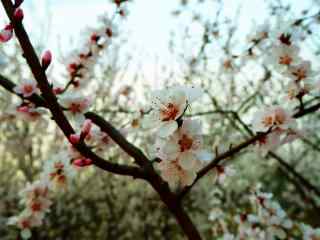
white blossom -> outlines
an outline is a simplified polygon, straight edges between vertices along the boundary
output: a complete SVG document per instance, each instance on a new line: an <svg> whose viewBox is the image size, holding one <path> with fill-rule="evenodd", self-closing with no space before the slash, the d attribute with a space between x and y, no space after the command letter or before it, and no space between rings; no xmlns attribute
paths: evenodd
<svg viewBox="0 0 320 240"><path fill-rule="evenodd" d="M173 87L167 89L153 92L151 101L152 103L151 108L151 112L144 117L143 124L144 128L149 128L156 127L158 130L158 135L161 137L167 137L173 133L178 127L177 121L184 113L188 105L201 96L202 90L195 88L177 87Z"/></svg>
<svg viewBox="0 0 320 240"><path fill-rule="evenodd" d="M38 93L37 82L33 81L35 80L27 79L23 79L20 84L15 87L14 88L13 90L18 94L22 95L24 97L29 97L35 93Z"/></svg>

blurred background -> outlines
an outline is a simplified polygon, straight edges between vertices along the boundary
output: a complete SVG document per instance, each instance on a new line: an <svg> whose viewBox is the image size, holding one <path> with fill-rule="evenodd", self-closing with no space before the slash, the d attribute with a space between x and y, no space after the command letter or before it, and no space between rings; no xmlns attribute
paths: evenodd
<svg viewBox="0 0 320 240"><path fill-rule="evenodd" d="M221 0L138 0L127 2L128 16L121 20L115 19L119 34L110 47L102 51L89 76L90 82L82 92L95 99L91 109L101 114L116 126L133 129L127 137L148 153L151 136L142 130L136 129L139 118L139 109L146 103L151 90L176 83L201 85L207 92L188 114L201 119L204 123L206 145L214 152L217 146L221 151L251 135L248 129L253 113L263 105L283 103L285 83L270 71L259 51L253 57L245 54L250 45L249 40L263 24L269 23L275 28L280 28L281 23L290 21L298 24L303 33L299 43L301 55L311 61L315 71L319 69L320 43L319 39L320 1L316 0L242 0L225 1ZM184 239L179 227L153 191L143 182L109 174L98 169L91 167L80 173L65 193L57 194L51 211L47 216L43 227L34 230L32 239L128 239L173 240ZM192 191L186 200L185 205L205 239L217 239L214 234L218 225L211 216L216 209L225 210L226 219L231 219L233 214L247 208L246 195L254 184L261 183L266 191L272 193L291 217L320 228L320 198L292 176L280 161L288 163L315 186L320 186L320 165L319 152L320 134L313 130L319 127L319 113L298 120L298 124L307 133L307 137L276 150L280 159L258 156L251 147L231 159L236 172L222 185L216 184L212 176L205 177ZM49 118L30 123L12 116L11 111L19 99L0 89L0 240L18 239L18 230L6 225L7 218L20 212L19 192L26 184L38 178L44 162L67 143ZM49 79L54 84L65 84L68 80L68 65L74 61L74 56L85 50L90 34L103 26L102 16L111 16L116 11L113 3L106 0L27 0L23 6L25 14L24 24L40 56L47 48L52 51L54 61L49 70ZM19 79L32 77L21 55L20 47L15 40L0 46L0 72L17 83ZM130 162L128 158L116 148L102 154L111 161ZM308 105L319 101L319 97L309 96L306 100ZM2 7L0 13L2 24L8 23ZM230 60L233 67L226 69L226 63Z"/></svg>

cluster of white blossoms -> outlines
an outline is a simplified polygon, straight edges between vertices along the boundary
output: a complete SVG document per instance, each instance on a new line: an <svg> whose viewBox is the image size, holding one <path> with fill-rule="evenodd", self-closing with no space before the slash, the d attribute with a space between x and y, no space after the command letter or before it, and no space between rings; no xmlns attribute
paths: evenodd
<svg viewBox="0 0 320 240"><path fill-rule="evenodd" d="M273 39L272 43L271 51L268 57L268 62L280 75L282 79L288 82L286 88L287 94L287 100L301 100L306 95L311 93L313 89L317 89L318 81L315 80L315 78L318 74L312 69L311 61L303 59L300 53L300 48L297 43L300 35L298 31L294 33L294 28L292 25L288 25L288 28L282 31L278 31L275 39Z"/></svg>
<svg viewBox="0 0 320 240"><path fill-rule="evenodd" d="M253 129L257 132L265 132L270 131L270 133L260 139L258 143L259 148L264 155L269 151L274 150L282 144L290 142L298 137L301 134L294 127L293 112L285 109L285 106L289 105L288 110L292 103L299 103L301 111L304 107L303 98L308 94L313 94L319 91L320 82L316 77L320 75L312 69L311 61L302 57L300 53L300 47L297 42L303 37L303 33L295 23L295 21L289 21L285 22L281 21L274 32L269 25L264 24L256 34L251 38L251 42L260 49L262 53L266 55L266 64L270 66L274 73L278 74L279 79L285 82L286 87L285 94L285 102L283 101L283 106L270 106L256 113L253 120Z"/></svg>
<svg viewBox="0 0 320 240"><path fill-rule="evenodd" d="M49 198L49 190L48 183L44 181L37 181L32 184L29 184L25 189L20 192L21 199L21 203L26 207L18 216L11 217L7 223L11 225L16 225L21 231L21 235L23 239L27 239L31 237L31 228L41 226L44 218L45 213L48 212L51 204L52 203Z"/></svg>
<svg viewBox="0 0 320 240"><path fill-rule="evenodd" d="M92 160L84 157L79 153L73 145L83 141L98 153L103 152L113 145L111 138L97 127L89 120L85 120L84 114L89 108L91 103L91 99L83 94L81 90L86 87L90 79L96 62L102 51L111 45L112 41L119 33L118 29L114 22L114 18L104 17L100 18L101 26L99 29L92 30L88 41L80 52L74 56L71 62L68 66L69 82L64 86L53 84L52 89L67 116L74 120L76 126L81 128L80 134L72 134L69 138L70 145L67 152L63 150L54 156L52 160L45 162L44 168L40 176L39 180L27 186L21 193L21 202L25 208L18 216L10 217L7 224L14 225L21 230L21 235L23 239L29 239L31 236L31 229L35 227L40 227L44 222L45 213L49 212L52 202L50 199L50 193L60 191L66 191L72 180L75 176L78 169L92 165ZM35 80L28 79L24 79L12 90L22 98L21 103L14 109L14 114L30 121L34 121L40 118L45 111L38 107L28 100L34 94L41 93ZM13 29L11 25L7 25L0 33L0 42L5 42L10 40L13 35ZM123 18L128 14L125 1L113 1L116 5L116 13ZM41 59L42 68L46 71L52 60L52 56L50 51L45 51ZM19 11L16 15L20 18L23 12ZM70 86L74 86L72 90L68 90Z"/></svg>
<svg viewBox="0 0 320 240"><path fill-rule="evenodd" d="M88 37L82 49L76 53L74 53L70 56L69 63L67 67L68 79L66 85L56 82L52 82L52 90L57 96L59 102L64 109L67 116L71 118L78 126L82 125L85 119L83 115L89 108L92 102L92 98L87 96L82 90L86 89L94 76L94 68L103 51L110 47L119 34L117 16L121 19L125 18L128 14L128 1L111 1L115 6L114 15L111 17L105 14L99 18L99 25L97 28L88 30L86 33ZM39 119L44 112L27 100L31 95L40 93L37 82L31 79L22 79L19 83L13 90L24 99L14 110L14 114L18 115L27 120L34 121ZM13 34L13 29L10 23L0 33L0 41L5 42L11 39ZM45 51L42 56L41 63L44 70L48 68L52 60L52 55L50 51ZM22 10L17 7L17 16L21 21Z"/></svg>
<svg viewBox="0 0 320 240"><path fill-rule="evenodd" d="M120 3L113 1L116 6L116 11L114 16L110 16L107 14L102 15L99 19L100 26L96 28L92 29L88 29L85 33L88 37L86 41L81 50L76 53L72 53L68 60L67 70L69 81L66 87L56 86L54 89L57 94L61 94L65 92L69 86L72 86L74 90L85 89L91 81L90 80L94 75L94 68L98 59L105 50L110 47L119 34L119 31L116 20L117 20L116 16L120 16L120 20L127 16L128 12L127 9L127 1L121 1Z"/></svg>
<svg viewBox="0 0 320 240"><path fill-rule="evenodd" d="M70 144L69 151L62 151L59 153L54 155L52 159L45 162L45 164L39 180L29 185L20 192L21 202L26 208L18 216L12 217L8 220L8 224L17 226L21 231L21 236L25 239L31 238L31 229L35 227L40 227L43 223L45 213L49 212L52 202L49 197L50 192L66 192L72 181L76 175L77 170L92 165L92 160L84 157L77 151L73 145L83 141L98 153L103 152L115 144L107 134L103 132L89 120L84 120L80 134L73 134L69 136L69 140Z"/></svg>
<svg viewBox="0 0 320 240"><path fill-rule="evenodd" d="M17 226L21 231L21 235L23 239L29 239L31 236L31 229L35 227L40 227L43 223L45 214L50 211L50 207L52 204L50 193L55 192L62 192L66 191L72 180L75 176L75 168L66 155L62 154L56 154L53 158L45 163L44 167L39 180L27 185L20 193L21 203L24 207L24 209L18 216L10 217L7 224Z"/></svg>
<svg viewBox="0 0 320 240"><path fill-rule="evenodd" d="M146 128L152 128L156 130L155 151L155 157L161 160L157 164L163 179L168 182L171 187L183 186L187 186L192 184L197 175L197 171L202 167L202 161L212 160L212 154L204 149L203 144L201 121L190 119L184 119L184 114L191 103L200 97L203 93L202 89L193 87L174 86L163 90L156 91L152 93L151 106L149 113L145 115L142 125Z"/></svg>
<svg viewBox="0 0 320 240"><path fill-rule="evenodd" d="M264 240L268 239L272 240L279 239L295 239L312 240L319 239L320 235L320 229L315 229L307 225L296 222L289 218L278 202L275 201L270 193L261 192L259 185L254 190L250 198L251 207L251 211L247 210L239 214L234 215L231 220L220 208L214 208L209 216L209 220L215 223L213 230L215 237L222 236L222 239L239 240L245 239L252 240Z"/></svg>
<svg viewBox="0 0 320 240"><path fill-rule="evenodd" d="M296 128L295 119L292 117L293 113L287 110L280 106L271 106L257 112L255 114L252 122L253 130L258 133L268 133L260 138L257 143L258 150L264 155L282 145L291 142L297 138L301 135Z"/></svg>

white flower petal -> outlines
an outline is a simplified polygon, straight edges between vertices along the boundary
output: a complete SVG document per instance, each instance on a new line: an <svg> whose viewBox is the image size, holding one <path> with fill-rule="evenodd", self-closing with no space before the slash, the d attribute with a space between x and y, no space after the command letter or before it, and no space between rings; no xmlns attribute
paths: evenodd
<svg viewBox="0 0 320 240"><path fill-rule="evenodd" d="M178 127L178 125L176 121L166 121L168 122L163 122L162 127L161 125L158 131L158 135L161 137L165 138L171 135Z"/></svg>
<svg viewBox="0 0 320 240"><path fill-rule="evenodd" d="M147 129L150 128L155 127L158 123L159 125L159 116L158 112L154 111L152 111L152 112L148 114L145 116L144 117L141 122L142 127Z"/></svg>
<svg viewBox="0 0 320 240"><path fill-rule="evenodd" d="M31 238L31 231L29 229L25 229L21 231L21 236L23 239L27 239Z"/></svg>
<svg viewBox="0 0 320 240"><path fill-rule="evenodd" d="M179 164L183 169L187 170L191 170L194 166L196 161L195 157L192 153L192 152L187 151L189 152L186 152L182 153L179 157Z"/></svg>
<svg viewBox="0 0 320 240"><path fill-rule="evenodd" d="M194 181L196 177L197 176L195 172L191 171L186 171L184 174L184 175L180 180L182 186L190 186Z"/></svg>
<svg viewBox="0 0 320 240"><path fill-rule="evenodd" d="M204 150L200 150L196 152L197 159L203 161L209 161L213 159L213 154L208 151Z"/></svg>
<svg viewBox="0 0 320 240"><path fill-rule="evenodd" d="M160 154L159 155L160 158L163 159L173 160L177 158L179 154L180 148L180 146L174 142L170 141L166 141L164 145L160 148L161 150Z"/></svg>

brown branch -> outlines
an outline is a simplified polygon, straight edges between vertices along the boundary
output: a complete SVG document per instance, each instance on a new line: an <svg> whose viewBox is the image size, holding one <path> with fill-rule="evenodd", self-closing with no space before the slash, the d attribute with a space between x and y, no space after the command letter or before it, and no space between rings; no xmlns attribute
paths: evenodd
<svg viewBox="0 0 320 240"><path fill-rule="evenodd" d="M143 166L150 164L150 160L145 156L141 150L126 140L126 138L115 128L108 122L98 115L92 112L88 112L84 114L86 118L91 120L95 125L99 126L101 130L109 135L126 153L134 158L138 165Z"/></svg>
<svg viewBox="0 0 320 240"><path fill-rule="evenodd" d="M167 183L155 172L152 165L149 165L149 169L147 179L149 182L160 196L161 199L166 205L170 211L175 217L177 221L187 236L189 240L201 240L201 237L197 229L181 205L181 203L177 195L171 192L169 187Z"/></svg>
<svg viewBox="0 0 320 240"><path fill-rule="evenodd" d="M274 158L279 162L281 162L281 165L287 170L296 178L309 190L313 191L314 192L319 196L320 196L320 192L318 188L313 185L306 179L301 175L291 166L281 158L279 156L272 152L270 152L269 155Z"/></svg>

